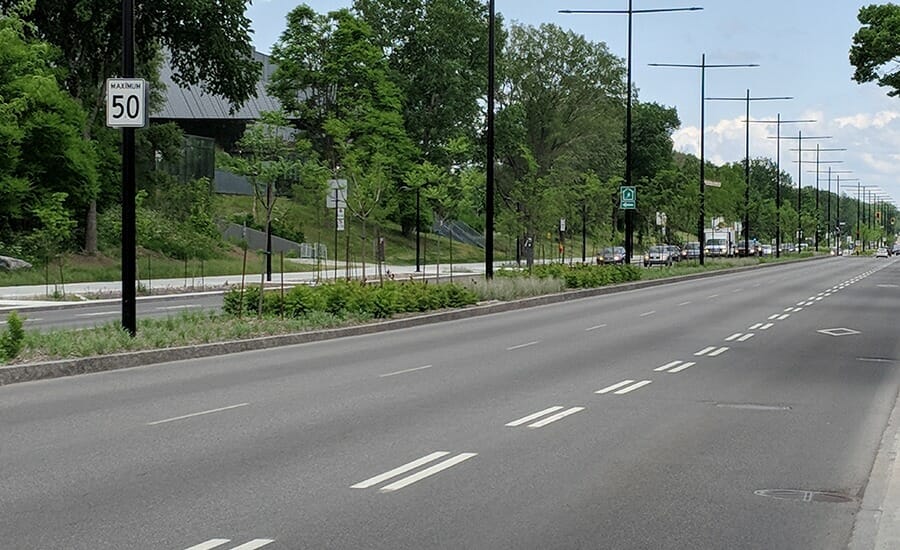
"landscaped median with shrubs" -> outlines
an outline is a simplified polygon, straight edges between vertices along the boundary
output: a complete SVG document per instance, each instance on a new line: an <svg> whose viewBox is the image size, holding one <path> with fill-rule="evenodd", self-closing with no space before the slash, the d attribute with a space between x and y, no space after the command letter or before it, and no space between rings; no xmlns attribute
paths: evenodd
<svg viewBox="0 0 900 550"><path fill-rule="evenodd" d="M640 280L643 270L630 266L569 266L559 264L536 266L533 270L501 269L491 281L480 277L456 277L453 281L411 280L364 284L355 281L296 286L282 293L280 288L266 289L260 301L260 289L255 286L227 291L223 311L214 313L186 313L166 318L140 319L136 336L132 337L115 322L88 329L43 331L22 329L22 322L28 315L9 314L4 332L0 332L0 361L15 364L107 355L123 352L169 348L291 334L370 323L412 314L469 307L482 302L511 300L562 292L568 289L582 289Z"/></svg>

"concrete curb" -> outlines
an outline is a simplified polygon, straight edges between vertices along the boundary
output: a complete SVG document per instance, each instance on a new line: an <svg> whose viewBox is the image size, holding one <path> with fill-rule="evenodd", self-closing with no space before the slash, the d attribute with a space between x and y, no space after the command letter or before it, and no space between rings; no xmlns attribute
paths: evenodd
<svg viewBox="0 0 900 550"><path fill-rule="evenodd" d="M345 337L371 334L454 320L493 314L616 293L659 286L776 266L822 259L830 256L822 256L783 262L733 268L681 276L620 284L597 288L567 291L560 293L506 302L494 303L361 325L244 340L123 353L111 355L0 367L0 386L23 382L85 374L249 351L301 344Z"/></svg>

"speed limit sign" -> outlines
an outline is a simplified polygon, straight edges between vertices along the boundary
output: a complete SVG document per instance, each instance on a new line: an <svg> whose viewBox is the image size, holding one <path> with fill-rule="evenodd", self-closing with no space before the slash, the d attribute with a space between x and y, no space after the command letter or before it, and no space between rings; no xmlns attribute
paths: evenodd
<svg viewBox="0 0 900 550"><path fill-rule="evenodd" d="M146 127L148 120L147 103L149 86L145 80L139 79L112 78L106 80L107 102L106 100L107 126L115 128L137 128Z"/></svg>

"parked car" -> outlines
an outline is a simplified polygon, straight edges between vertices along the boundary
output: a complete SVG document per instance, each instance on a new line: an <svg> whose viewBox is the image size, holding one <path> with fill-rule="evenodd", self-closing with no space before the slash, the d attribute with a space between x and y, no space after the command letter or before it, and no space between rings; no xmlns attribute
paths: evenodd
<svg viewBox="0 0 900 550"><path fill-rule="evenodd" d="M900 243L898 243L893 245L892 249L890 251L891 255L900 255Z"/></svg>
<svg viewBox="0 0 900 550"><path fill-rule="evenodd" d="M626 256L626 251L624 247L608 247L603 249L597 257L597 264L620 264L624 265Z"/></svg>
<svg viewBox="0 0 900 550"><path fill-rule="evenodd" d="M876 251L875 253L875 257L878 258L888 258L889 254L887 248L883 247L879 247Z"/></svg>
<svg viewBox="0 0 900 550"><path fill-rule="evenodd" d="M772 245L764 244L760 246L760 255L763 256L772 256L774 253L774 248Z"/></svg>
<svg viewBox="0 0 900 550"><path fill-rule="evenodd" d="M673 262L669 248L667 245L655 245L650 247L644 256L643 263L644 267L648 267L656 265L663 266L672 266Z"/></svg>
<svg viewBox="0 0 900 550"><path fill-rule="evenodd" d="M682 251L682 259L689 260L695 260L699 259L701 250L699 242L686 242Z"/></svg>

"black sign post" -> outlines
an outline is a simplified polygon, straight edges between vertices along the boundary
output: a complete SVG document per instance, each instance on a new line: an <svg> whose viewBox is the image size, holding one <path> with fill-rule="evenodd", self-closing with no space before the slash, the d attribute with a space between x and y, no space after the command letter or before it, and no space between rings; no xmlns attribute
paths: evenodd
<svg viewBox="0 0 900 550"><path fill-rule="evenodd" d="M123 179L122 196L122 325L133 337L136 333L136 209L135 202L136 188L135 165L135 127L123 127L122 132L122 175ZM124 78L133 78L135 73L134 64L134 0L122 0L122 43L123 47L122 68Z"/></svg>

